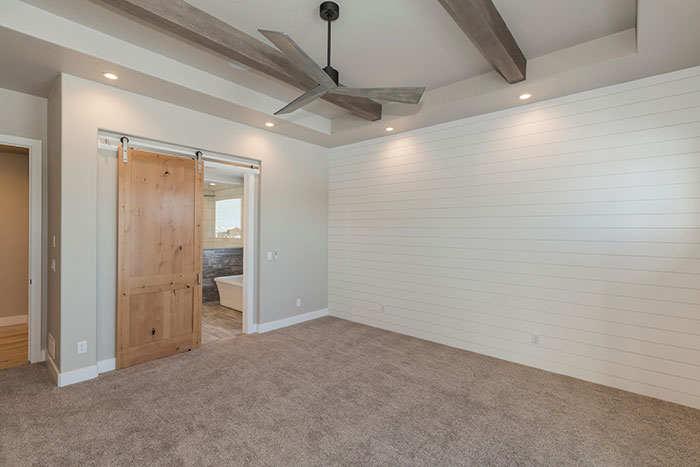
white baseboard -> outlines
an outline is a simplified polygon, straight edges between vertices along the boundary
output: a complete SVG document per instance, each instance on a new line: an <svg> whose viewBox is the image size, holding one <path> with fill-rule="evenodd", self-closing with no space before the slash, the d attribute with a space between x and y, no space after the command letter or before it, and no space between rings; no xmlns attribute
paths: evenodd
<svg viewBox="0 0 700 467"><path fill-rule="evenodd" d="M99 374L115 370L116 368L116 358L110 358L112 359L108 359L102 360L97 362L97 370L98 374Z"/></svg>
<svg viewBox="0 0 700 467"><path fill-rule="evenodd" d="M0 327L11 326L25 324L28 322L28 317L26 313L25 314L13 316L4 317L0 317Z"/></svg>
<svg viewBox="0 0 700 467"><path fill-rule="evenodd" d="M81 382L96 378L98 376L98 372L97 365L91 366L71 371L58 374L58 381L57 383L58 387L62 387Z"/></svg>
<svg viewBox="0 0 700 467"><path fill-rule="evenodd" d="M50 354L46 354L49 370L58 387L62 387L88 380L96 378L99 374L115 370L116 368L116 359L114 358L98 361L95 365L64 373L59 372ZM267 323L257 325L257 332L262 333L268 332L315 319L329 315L328 309L322 309Z"/></svg>
<svg viewBox="0 0 700 467"><path fill-rule="evenodd" d="M48 364L48 368L53 380L55 381L58 387L62 387L88 380L96 378L98 375L98 367L95 365L68 372L60 373L53 359L49 356L47 356Z"/></svg>
<svg viewBox="0 0 700 467"><path fill-rule="evenodd" d="M266 323L258 324L257 329L258 333L264 333L296 324L315 319L328 315L328 308L298 315L287 318Z"/></svg>
<svg viewBox="0 0 700 467"><path fill-rule="evenodd" d="M50 355L47 355L48 364L51 375L59 387L63 387L80 382L96 378L99 374L115 370L116 368L116 359L114 358L98 361L95 365L64 373L60 373ZM257 332L262 333L268 332L328 315L328 309L322 309L267 323L257 325Z"/></svg>

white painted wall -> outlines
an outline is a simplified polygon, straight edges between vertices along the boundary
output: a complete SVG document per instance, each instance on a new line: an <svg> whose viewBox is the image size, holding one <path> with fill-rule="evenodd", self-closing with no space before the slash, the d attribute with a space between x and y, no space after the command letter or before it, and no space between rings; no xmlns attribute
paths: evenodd
<svg viewBox="0 0 700 467"><path fill-rule="evenodd" d="M329 169L329 309L332 315L568 375L700 408L700 67L538 103L331 150ZM539 345L531 343L531 332L540 335Z"/></svg>
<svg viewBox="0 0 700 467"><path fill-rule="evenodd" d="M0 88L0 134L41 140L42 144L42 267L43 274L42 281L42 350L46 345L46 331L47 313L46 290L47 278L46 274L47 236L48 209L47 204L48 197L47 188L48 173L47 152L47 99Z"/></svg>
<svg viewBox="0 0 700 467"><path fill-rule="evenodd" d="M68 75L62 75L62 185L61 348L61 373L89 367L114 356L116 289L116 161L97 154L97 129L128 133L142 137L261 160L260 191L260 251L277 250L281 253L277 262L260 261L260 291L259 322L266 323L327 307L327 149L160 101ZM82 340L88 340L88 354L76 355L76 343ZM296 298L302 298L304 307L295 307Z"/></svg>

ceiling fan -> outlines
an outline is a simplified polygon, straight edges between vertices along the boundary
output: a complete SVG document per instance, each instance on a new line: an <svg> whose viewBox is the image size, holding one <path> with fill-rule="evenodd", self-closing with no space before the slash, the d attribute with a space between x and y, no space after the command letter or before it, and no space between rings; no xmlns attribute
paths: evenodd
<svg viewBox="0 0 700 467"><path fill-rule="evenodd" d="M327 66L322 68L315 62L285 33L266 30L258 30L303 72L315 81L318 85L276 112L275 115L290 113L321 97L327 93L334 94L360 97L412 104L417 104L425 91L425 87L390 87L368 88L350 88L339 85L339 72L331 67L331 22L338 19L340 12L338 4L331 1L324 1L320 6L320 17L328 23L327 56Z"/></svg>

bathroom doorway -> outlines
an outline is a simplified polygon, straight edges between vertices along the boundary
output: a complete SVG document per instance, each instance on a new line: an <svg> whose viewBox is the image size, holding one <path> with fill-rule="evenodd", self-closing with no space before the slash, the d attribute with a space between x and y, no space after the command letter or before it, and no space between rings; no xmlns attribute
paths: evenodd
<svg viewBox="0 0 700 467"><path fill-rule="evenodd" d="M202 345L242 334L243 320L243 280L244 274L243 253L243 210L244 176L233 171L229 174L205 165L203 224L202 300Z"/></svg>
<svg viewBox="0 0 700 467"><path fill-rule="evenodd" d="M210 158L204 158L202 296L202 345L248 333L255 333L257 329L255 317L255 298L256 216L257 168Z"/></svg>

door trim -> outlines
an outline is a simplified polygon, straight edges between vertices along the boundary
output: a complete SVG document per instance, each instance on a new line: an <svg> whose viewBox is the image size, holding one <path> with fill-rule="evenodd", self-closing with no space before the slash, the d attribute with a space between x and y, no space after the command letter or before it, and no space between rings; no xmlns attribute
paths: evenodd
<svg viewBox="0 0 700 467"><path fill-rule="evenodd" d="M30 284L28 288L29 292L28 302L29 306L28 315L29 319L28 354L29 361L33 363L43 361L45 356L41 349L42 307L42 278L43 274L42 263L42 190L43 186L42 179L42 144L40 140L4 135L0 135L0 144L29 149L29 179L30 201L29 230L30 234L29 243L29 275L27 279Z"/></svg>
<svg viewBox="0 0 700 467"><path fill-rule="evenodd" d="M257 174L246 172L244 178L243 211L244 218L243 251L243 269L244 273L243 284L243 309L242 332L246 334L257 333L257 277L256 259L257 255L256 236L256 202L257 184L258 178Z"/></svg>

